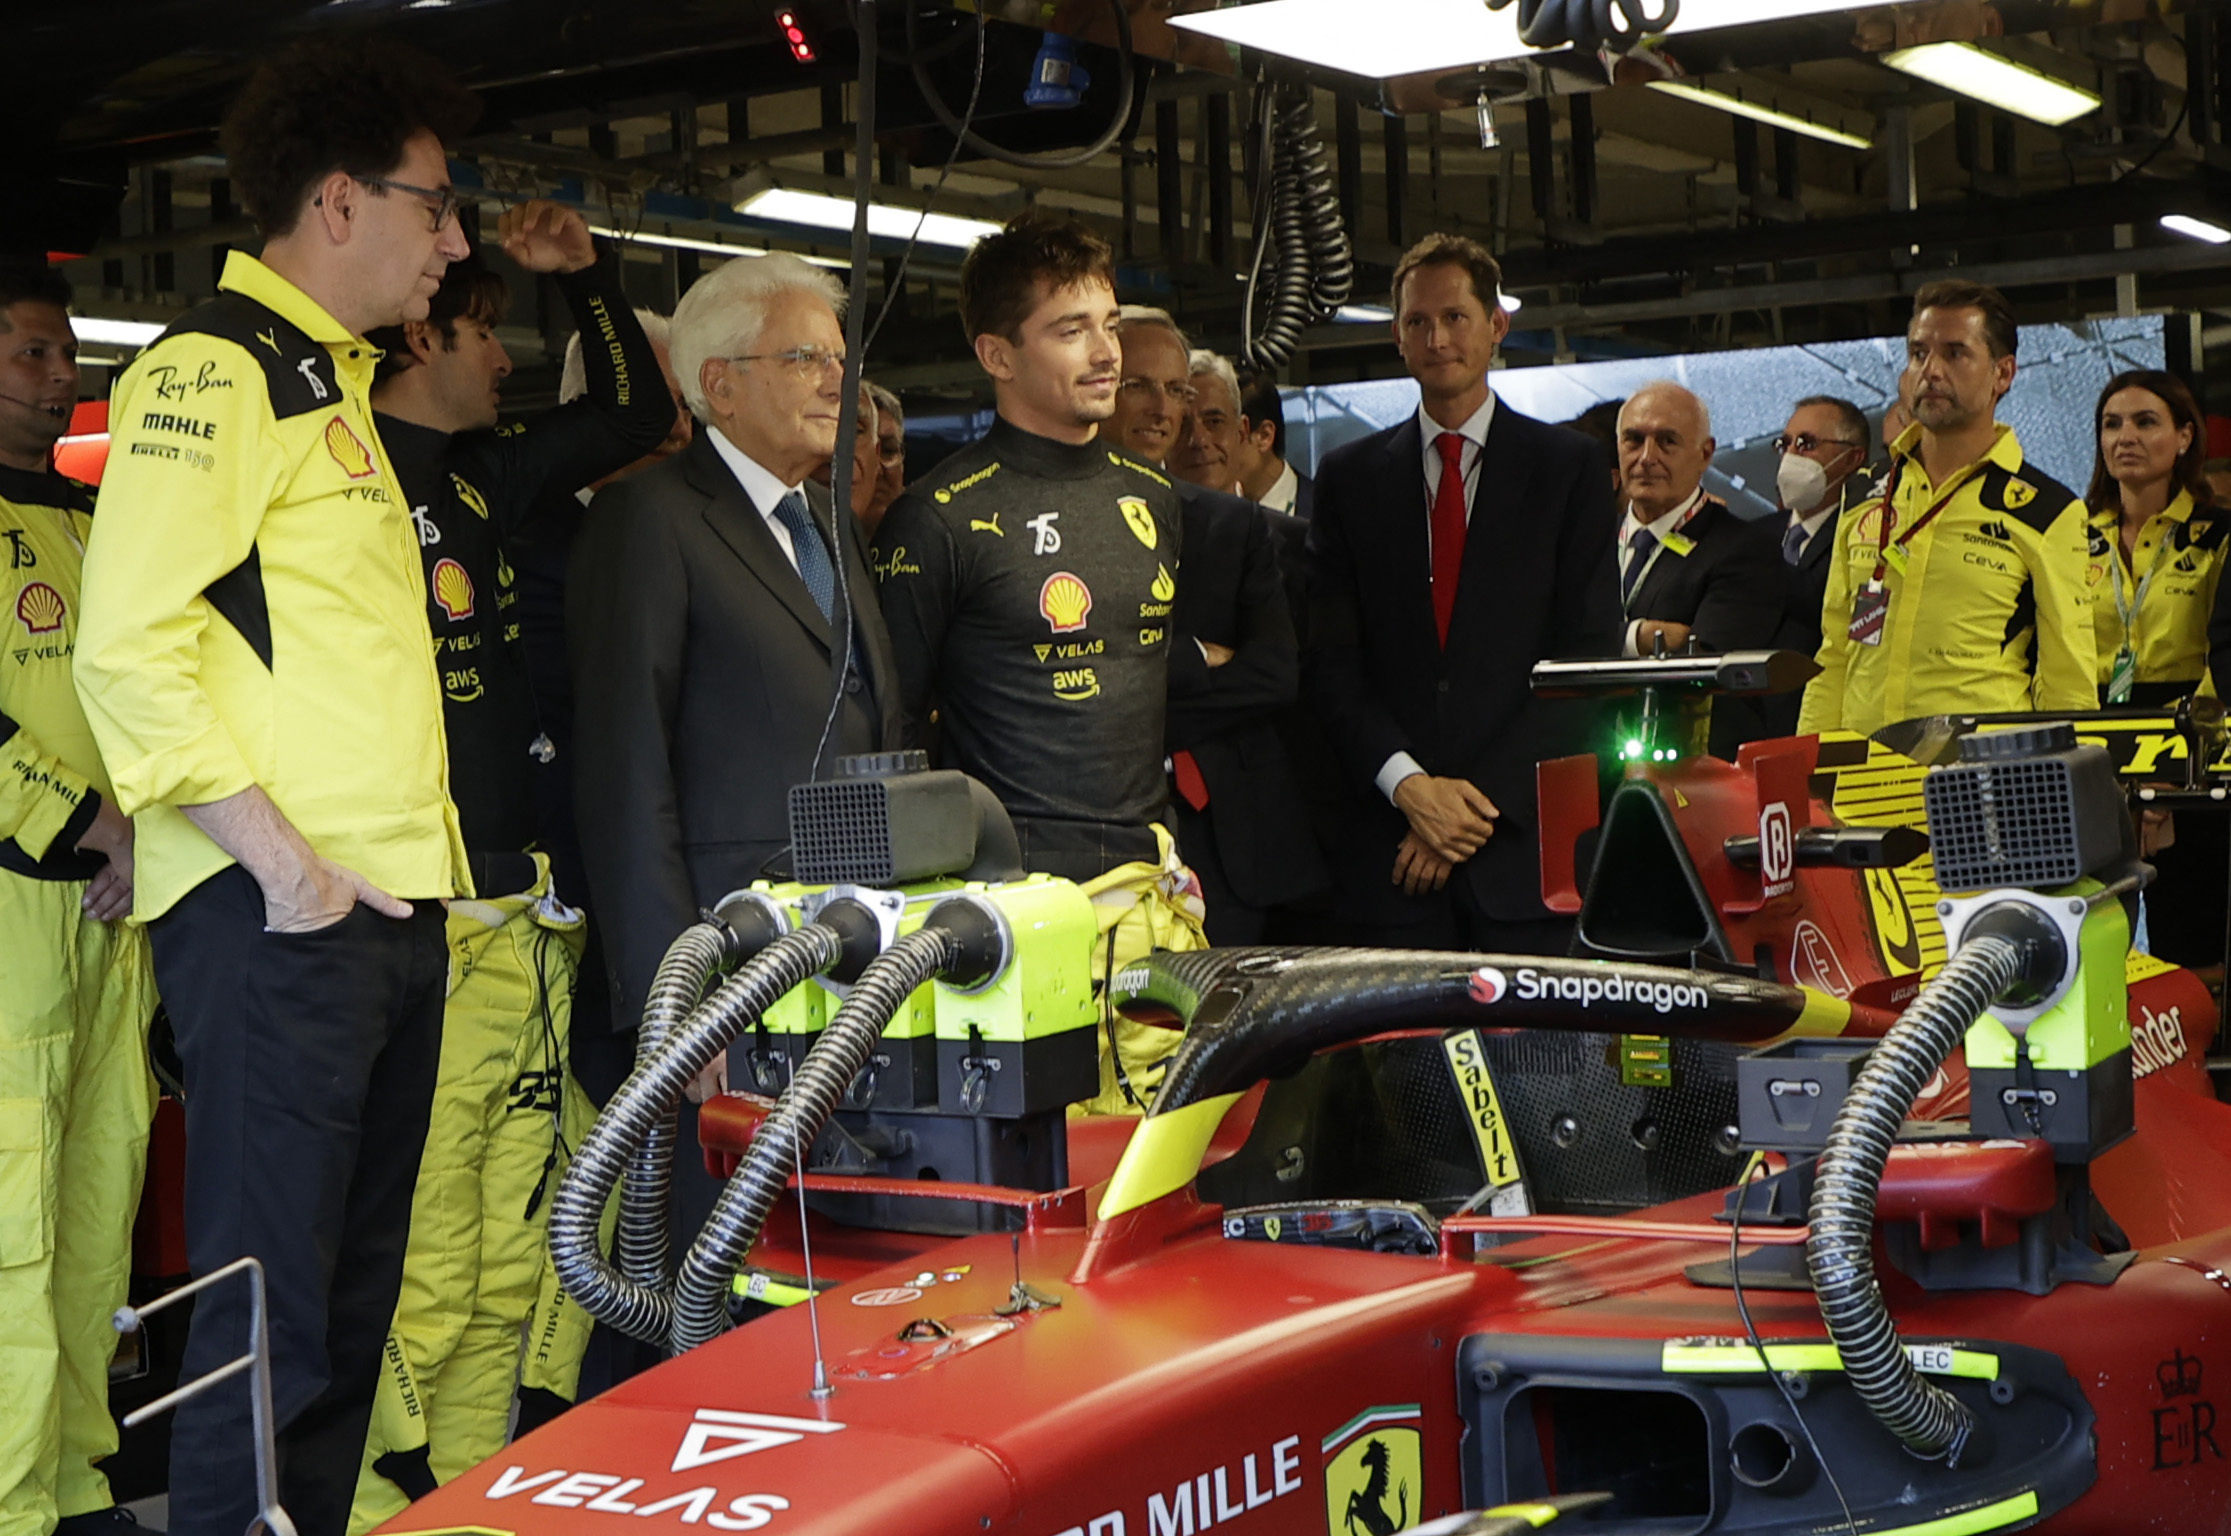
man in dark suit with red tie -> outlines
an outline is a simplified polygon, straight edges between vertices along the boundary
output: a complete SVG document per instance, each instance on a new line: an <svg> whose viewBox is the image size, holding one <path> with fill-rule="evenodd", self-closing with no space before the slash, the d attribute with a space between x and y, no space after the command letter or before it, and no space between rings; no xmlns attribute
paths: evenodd
<svg viewBox="0 0 2231 1536"><path fill-rule="evenodd" d="M1613 552L1617 517L1597 446L1579 435L1534 421L1497 402L1486 381L1496 349L1508 329L1496 260L1476 241L1437 233L1406 252L1393 277L1394 339L1423 396L1417 416L1330 453L1319 468L1312 530L1307 691L1341 752L1358 805L1336 863L1350 942L1562 954L1571 928L1541 904L1534 764L1588 747L1589 712L1533 698L1528 674L1542 658L1618 655L1623 625Z"/></svg>

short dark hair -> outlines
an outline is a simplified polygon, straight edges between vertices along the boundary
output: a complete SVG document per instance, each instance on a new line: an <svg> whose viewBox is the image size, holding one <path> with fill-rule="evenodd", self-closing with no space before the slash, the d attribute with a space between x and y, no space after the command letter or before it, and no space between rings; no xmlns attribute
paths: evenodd
<svg viewBox="0 0 2231 1536"><path fill-rule="evenodd" d="M2170 476L2175 487L2189 494L2197 508L2209 506L2215 499L2205 480L2207 465L2207 423L2190 388L2176 375L2156 369L2123 371L2110 379L2100 393L2093 415L2095 462L2085 502L2092 509L2121 506L2120 488L2111 475L2098 441L2099 424L2108 401L2119 391L2135 388L2153 393L2167 405L2174 427L2191 429L2192 440L2176 459Z"/></svg>
<svg viewBox="0 0 2231 1536"><path fill-rule="evenodd" d="M259 65L226 113L220 136L233 190L266 237L284 236L296 226L312 187L336 170L359 178L389 174L401 163L408 139L428 131L450 147L478 120L480 102L440 64L422 53L382 38L307 39Z"/></svg>
<svg viewBox="0 0 2231 1536"><path fill-rule="evenodd" d="M1274 377L1267 371L1253 370L1242 375L1239 409L1251 429L1266 420L1274 426L1271 453L1282 460L1285 456L1286 434L1282 397Z"/></svg>
<svg viewBox="0 0 2231 1536"><path fill-rule="evenodd" d="M1417 269L1434 265L1457 265L1468 273L1477 298L1492 315L1499 305L1501 276L1499 263L1484 244L1461 235L1437 232L1427 235L1404 252L1395 269L1390 287L1391 304L1399 318L1404 283Z"/></svg>
<svg viewBox="0 0 2231 1536"><path fill-rule="evenodd" d="M1927 284L1915 293L1912 316L1915 320L1927 309L1975 309L1981 312L1986 337L1994 358L2015 357L2018 346L2018 328L2010 306L2001 291L1992 286L1960 279L1940 279Z"/></svg>
<svg viewBox="0 0 2231 1536"><path fill-rule="evenodd" d="M1097 278L1114 288L1113 250L1103 238L1077 220L1034 212L1021 214L996 233L977 241L964 260L959 279L959 309L968 341L989 333L1019 341L1021 325L1041 298L1041 284L1048 293Z"/></svg>
<svg viewBox="0 0 2231 1536"><path fill-rule="evenodd" d="M501 322L508 307L508 284L502 275L486 265L477 249L462 260L450 264L436 293L432 296L426 321L442 339L445 350L454 350L456 322L469 317L492 327ZM398 324L370 330L365 339L384 351L376 368L375 382L384 382L414 365L404 325Z"/></svg>
<svg viewBox="0 0 2231 1536"><path fill-rule="evenodd" d="M1812 407L1825 407L1835 412L1839 423L1839 430L1847 441L1865 450L1872 445L1873 433L1864 412L1854 403L1839 397L1816 393L1798 400L1791 411Z"/></svg>
<svg viewBox="0 0 2231 1536"><path fill-rule="evenodd" d="M1607 467L1615 477L1620 471L1617 421L1626 401L1620 398L1598 402L1560 425L1598 442L1602 446Z"/></svg>
<svg viewBox="0 0 2231 1536"><path fill-rule="evenodd" d="M51 304L67 311L73 300L71 285L59 271L34 258L0 259L0 311L24 302Z"/></svg>

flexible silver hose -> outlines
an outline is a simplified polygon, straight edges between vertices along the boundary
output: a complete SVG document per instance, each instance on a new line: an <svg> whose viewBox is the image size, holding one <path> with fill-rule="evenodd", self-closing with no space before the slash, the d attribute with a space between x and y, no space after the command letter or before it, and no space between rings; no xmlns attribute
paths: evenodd
<svg viewBox="0 0 2231 1536"><path fill-rule="evenodd" d="M890 1020L918 987L949 969L961 955L958 942L943 929L927 926L897 940L865 968L844 1003L798 1068L775 1111L763 1123L699 1235L682 1259L674 1293L669 1348L676 1355L718 1336L728 1325L726 1305L732 1283L772 1208L854 1077L862 1069Z"/></svg>
<svg viewBox="0 0 2231 1536"><path fill-rule="evenodd" d="M2018 943L1986 934L1968 941L1920 993L1869 1056L1833 1123L1817 1172L1809 1213L1808 1265L1823 1317L1852 1386L1875 1417L1913 1452L1955 1464L1974 1423L1971 1410L1913 1369L1875 1278L1872 1250L1878 1191L1897 1132L1917 1098L1978 1018L2023 975L2024 955Z"/></svg>
<svg viewBox="0 0 2231 1536"><path fill-rule="evenodd" d="M669 1191L677 1115L670 1106L655 1122L626 1168L617 1231L617 1252L622 1275L632 1284L656 1288L670 1283ZM654 1058L674 1029L697 1007L724 955L725 932L717 923L701 922L684 931L671 945L655 973L637 1036L638 1061Z"/></svg>
<svg viewBox="0 0 2231 1536"><path fill-rule="evenodd" d="M605 1258L598 1240L601 1214L624 1171L661 1121L669 1121L689 1085L722 1050L795 986L828 969L839 957L843 940L832 928L809 925L781 937L739 969L652 1052L646 1052L598 1118L575 1155L553 1201L550 1229L551 1254L560 1283L592 1316L621 1331L653 1343L666 1338L673 1322L673 1294L664 1276L633 1281Z"/></svg>

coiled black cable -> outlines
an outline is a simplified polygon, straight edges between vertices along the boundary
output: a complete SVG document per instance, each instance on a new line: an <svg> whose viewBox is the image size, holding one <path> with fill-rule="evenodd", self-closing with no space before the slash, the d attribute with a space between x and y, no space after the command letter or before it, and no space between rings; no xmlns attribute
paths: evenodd
<svg viewBox="0 0 2231 1536"><path fill-rule="evenodd" d="M1243 356L1249 367L1274 370L1292 358L1305 328L1332 315L1353 292L1354 262L1352 243L1341 217L1337 191L1317 128L1311 90L1306 84L1288 83L1262 93L1258 106L1258 192L1254 208L1256 238L1243 315ZM1276 262L1265 290L1266 259L1275 247Z"/></svg>
<svg viewBox="0 0 2231 1536"><path fill-rule="evenodd" d="M673 1317L673 1293L664 1273L637 1281L608 1262L598 1241L601 1215L624 1170L661 1121L668 1121L690 1084L721 1051L791 989L834 965L841 954L842 938L832 928L810 925L782 936L745 964L672 1032L662 1047L640 1053L637 1065L597 1119L575 1155L553 1201L549 1233L551 1257L561 1284L595 1318L634 1337L655 1343L668 1337Z"/></svg>
<svg viewBox="0 0 2231 1536"><path fill-rule="evenodd" d="M726 1305L732 1283L772 1208L849 1085L868 1060L885 1027L914 991L955 964L962 952L958 940L942 928L926 926L899 939L866 966L842 1006L801 1063L773 1113L765 1120L694 1243L682 1260L675 1288L667 1347L676 1355L718 1336L728 1325Z"/></svg>
<svg viewBox="0 0 2231 1536"><path fill-rule="evenodd" d="M1661 9L1655 16L1646 11L1647 0L1518 0L1520 37L1527 46L1541 50L1570 46L1592 51L1607 42L1632 43L1648 33L1663 32L1672 26L1680 12L1680 0L1660 0ZM1506 9L1514 0L1486 0L1488 10Z"/></svg>
<svg viewBox="0 0 2231 1536"><path fill-rule="evenodd" d="M1871 1053L1836 1117L1819 1162L1809 1213L1807 1263L1824 1320L1854 1389L1877 1419L1914 1453L1956 1465L1975 1420L1969 1408L1914 1370L1875 1279L1872 1249L1878 1192L1893 1142L1912 1105L1976 1020L2024 974L2026 957L2021 944L1988 933L1965 943L1907 1008L1898 1023Z"/></svg>

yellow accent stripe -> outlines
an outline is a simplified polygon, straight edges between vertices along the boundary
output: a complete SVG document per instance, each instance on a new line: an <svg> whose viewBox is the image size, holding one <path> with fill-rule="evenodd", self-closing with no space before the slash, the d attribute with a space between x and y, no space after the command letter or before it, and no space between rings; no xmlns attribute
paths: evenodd
<svg viewBox="0 0 2231 1536"><path fill-rule="evenodd" d="M1097 1213L1103 1221L1141 1207L1187 1186L1198 1172L1207 1148L1226 1113L1242 1095L1236 1092L1210 1098L1163 1113L1150 1113L1140 1122L1114 1172Z"/></svg>
<svg viewBox="0 0 2231 1536"><path fill-rule="evenodd" d="M1457 1093L1471 1124L1489 1183L1499 1190L1520 1182L1521 1172L1515 1148L1479 1033L1469 1029L1443 1036L1442 1045Z"/></svg>
<svg viewBox="0 0 2231 1536"><path fill-rule="evenodd" d="M1784 1037L1802 1037L1819 1038L1840 1036L1849 1025L1851 1010L1849 1001L1809 988L1800 988L1804 995L1804 1005L1801 1012Z"/></svg>
<svg viewBox="0 0 2231 1536"><path fill-rule="evenodd" d="M2034 1517L2040 1511L2039 1498L2033 1490L2011 1498L1961 1514L1944 1517L1914 1525L1882 1530L1873 1536L1977 1536L1982 1533L2001 1529L2018 1521Z"/></svg>
<svg viewBox="0 0 2231 1536"><path fill-rule="evenodd" d="M1693 1344L1669 1341L1662 1348L1661 1371L1684 1375L1761 1373L1758 1351L1747 1343ZM1928 1374L1987 1381L1997 1379L2001 1369L1995 1355L1940 1346L1907 1346L1908 1356L1918 1370ZM1833 1343L1812 1344L1768 1344L1765 1350L1768 1365L1777 1372L1841 1372L1844 1365Z"/></svg>
<svg viewBox="0 0 2231 1536"><path fill-rule="evenodd" d="M1514 1503L1493 1507L1482 1512L1484 1516L1511 1519L1520 1519L1537 1528L1543 1527L1557 1519L1561 1512L1553 1505L1529 1503Z"/></svg>

